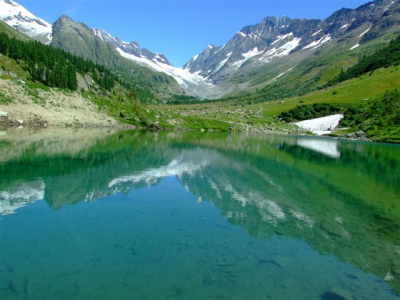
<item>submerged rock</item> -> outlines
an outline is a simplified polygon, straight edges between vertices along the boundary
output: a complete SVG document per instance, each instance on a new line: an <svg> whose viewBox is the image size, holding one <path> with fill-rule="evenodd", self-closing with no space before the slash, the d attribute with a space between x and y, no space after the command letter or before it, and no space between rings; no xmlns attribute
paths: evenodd
<svg viewBox="0 0 400 300"><path fill-rule="evenodd" d="M348 292L338 287L334 287L328 291L324 292L320 297L321 300L350 300L352 299L352 295Z"/></svg>

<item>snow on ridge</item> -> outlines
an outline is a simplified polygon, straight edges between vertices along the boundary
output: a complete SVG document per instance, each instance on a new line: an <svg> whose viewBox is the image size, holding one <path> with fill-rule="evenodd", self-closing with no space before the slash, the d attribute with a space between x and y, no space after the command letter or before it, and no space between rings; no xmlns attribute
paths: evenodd
<svg viewBox="0 0 400 300"><path fill-rule="evenodd" d="M329 34L324 36L320 39L311 43L303 48L304 49L309 49L314 50L320 47L324 44L328 42L332 39L330 35Z"/></svg>
<svg viewBox="0 0 400 300"><path fill-rule="evenodd" d="M238 30L237 35L243 36L241 37L245 37L248 36L244 33L240 31L239 32Z"/></svg>
<svg viewBox="0 0 400 300"><path fill-rule="evenodd" d="M203 84L213 86L213 85L210 81L198 74L194 74L190 73L188 69L179 68L157 61L150 60L143 56L137 56L126 52L122 49L118 47L116 50L118 51L120 55L133 61L137 63L148 67L158 72L162 72L175 78L179 85L184 86L182 87L188 88L188 83L196 85Z"/></svg>
<svg viewBox="0 0 400 300"><path fill-rule="evenodd" d="M265 51L259 51L257 47L255 47L255 48L245 53L242 53L242 56L245 58L234 63L233 64L232 66L235 71L239 69L246 61L255 56L262 54Z"/></svg>
<svg viewBox="0 0 400 300"><path fill-rule="evenodd" d="M28 35L32 37L38 36L46 36L51 42L52 36L52 26L44 20L39 18L35 16L30 12L22 6L15 2L11 0L9 0L9 4L2 0L0 3L0 19L1 19L10 26L18 29L20 28L24 30L23 32Z"/></svg>
<svg viewBox="0 0 400 300"><path fill-rule="evenodd" d="M267 63L270 62L273 58L277 57L281 57L289 55L291 51L298 47L299 43L300 45L301 38L294 38L294 39L286 43L280 47L278 48L273 48L267 51L259 60Z"/></svg>
<svg viewBox="0 0 400 300"><path fill-rule="evenodd" d="M291 31L291 33L281 36L277 36L277 40L276 40L270 45L274 45L280 41L287 39L287 38L292 36L294 35Z"/></svg>
<svg viewBox="0 0 400 300"><path fill-rule="evenodd" d="M213 73L216 73L217 72L224 66L231 56L233 52L231 52L227 54L226 58L222 61L220 63L217 67Z"/></svg>

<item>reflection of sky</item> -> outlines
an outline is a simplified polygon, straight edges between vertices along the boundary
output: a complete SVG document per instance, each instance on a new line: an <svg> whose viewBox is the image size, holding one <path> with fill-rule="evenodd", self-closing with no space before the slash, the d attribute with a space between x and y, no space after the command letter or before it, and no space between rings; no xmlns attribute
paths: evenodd
<svg viewBox="0 0 400 300"><path fill-rule="evenodd" d="M323 154L330 157L336 158L340 158L340 152L338 149L338 142L337 140L329 139L321 139L303 138L299 138L297 141L297 145Z"/></svg>
<svg viewBox="0 0 400 300"><path fill-rule="evenodd" d="M5 215L12 214L18 209L30 203L40 200L44 200L45 188L45 183L42 181L37 181L33 182L29 182L18 186L11 187L6 191L0 191L0 215Z"/></svg>

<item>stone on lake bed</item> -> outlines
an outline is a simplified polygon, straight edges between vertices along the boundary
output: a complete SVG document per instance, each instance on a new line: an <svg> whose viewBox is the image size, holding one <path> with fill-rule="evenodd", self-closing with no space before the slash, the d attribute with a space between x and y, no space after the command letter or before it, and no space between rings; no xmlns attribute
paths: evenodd
<svg viewBox="0 0 400 300"><path fill-rule="evenodd" d="M320 297L321 300L349 300L353 299L352 294L347 291L346 291L339 287L334 287L323 293Z"/></svg>

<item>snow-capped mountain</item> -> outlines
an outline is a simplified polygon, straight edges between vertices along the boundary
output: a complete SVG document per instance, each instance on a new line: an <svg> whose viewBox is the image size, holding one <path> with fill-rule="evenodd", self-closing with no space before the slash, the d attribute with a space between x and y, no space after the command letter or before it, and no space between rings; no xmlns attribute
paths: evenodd
<svg viewBox="0 0 400 300"><path fill-rule="evenodd" d="M204 90L208 90L213 88L212 82L195 72L190 73L188 69L174 67L163 54L158 53L154 53L145 48L140 48L139 43L135 41L129 43L121 40L115 37L103 30L99 29L92 29L95 35L105 42L112 45L120 55L133 61L141 65L166 74L171 76L184 88L192 92L190 93L200 97L204 95Z"/></svg>
<svg viewBox="0 0 400 300"><path fill-rule="evenodd" d="M356 43L348 50L353 50L361 44L379 36L386 27L399 24L399 20L393 16L399 13L399 0L378 0L366 4L356 9L341 9L325 20L307 19L297 19L270 17L265 18L260 23L253 26L248 26L237 32L232 39L222 46L216 47L212 45L208 45L203 52L197 55L184 65L184 69L200 75L218 85L222 81L233 76L238 72L253 69L290 55L296 52L309 52L306 57L319 50L325 45L339 43L344 37Z"/></svg>
<svg viewBox="0 0 400 300"><path fill-rule="evenodd" d="M110 67L123 57L154 71L163 73L174 78L174 92L182 93L182 87L188 94L204 98L217 98L227 94L242 91L250 92L264 87L273 81L282 80L293 72L306 60L312 57L321 57L332 54L329 49L336 47L342 51L353 51L361 46L386 34L395 33L400 24L400 0L376 0L365 4L355 9L340 9L324 20L279 18L271 16L264 19L258 24L244 27L233 36L228 42L221 46L208 45L202 52L194 57L181 68L174 67L163 54L153 52L145 48L141 48L137 42L125 42L101 29L91 29L83 23L77 23L66 16L62 16L52 25L36 17L24 8L12 0L0 0L0 18L8 24L36 39L80 56ZM171 83L171 79L166 79L167 85ZM381 44L386 39L381 39Z"/></svg>
<svg viewBox="0 0 400 300"><path fill-rule="evenodd" d="M0 0L0 19L12 27L13 27L25 34L45 44L50 44L52 37L52 26L45 21L35 16L23 7L17 3L11 0Z"/></svg>

